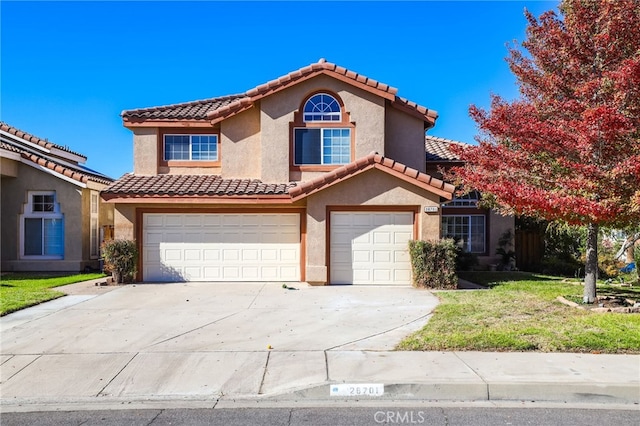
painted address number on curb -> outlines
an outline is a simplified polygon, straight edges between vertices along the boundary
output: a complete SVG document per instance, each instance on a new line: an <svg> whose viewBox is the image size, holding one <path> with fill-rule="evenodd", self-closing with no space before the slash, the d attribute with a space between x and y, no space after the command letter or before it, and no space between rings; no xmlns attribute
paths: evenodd
<svg viewBox="0 0 640 426"><path fill-rule="evenodd" d="M382 396L384 393L384 384L334 384L330 386L330 396Z"/></svg>

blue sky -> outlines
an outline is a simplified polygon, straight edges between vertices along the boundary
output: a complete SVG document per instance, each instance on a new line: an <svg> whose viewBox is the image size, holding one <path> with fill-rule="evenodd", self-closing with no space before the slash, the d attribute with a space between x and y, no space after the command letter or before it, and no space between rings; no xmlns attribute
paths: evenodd
<svg viewBox="0 0 640 426"><path fill-rule="evenodd" d="M486 108L493 92L511 100L519 93L505 60L508 43L525 40L525 7L537 16L547 10L556 10L558 1L335 1L181 2L159 1L56 2L4 1L0 2L1 35L0 119L13 126L88 156L87 166L115 178L133 170L132 133L121 125L121 110L155 106L240 93L310 64L321 58L397 88L400 96L439 112L437 123L427 134L473 143L477 130L467 111L471 103Z"/></svg>

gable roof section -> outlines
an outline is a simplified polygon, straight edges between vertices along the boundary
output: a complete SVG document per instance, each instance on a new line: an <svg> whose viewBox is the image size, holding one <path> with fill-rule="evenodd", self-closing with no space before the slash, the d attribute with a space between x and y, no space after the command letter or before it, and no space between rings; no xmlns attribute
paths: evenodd
<svg viewBox="0 0 640 426"><path fill-rule="evenodd" d="M424 173L419 172L391 159L374 153L338 168L308 182L266 183L256 179L225 179L218 175L141 175L127 174L108 187L101 191L102 198L107 201L128 202L166 202L171 199L183 200L187 199L192 200L199 199L210 203L216 199L237 202L247 200L271 202L294 202L369 170L377 169L444 198L450 200L455 189L453 185L444 182Z"/></svg>
<svg viewBox="0 0 640 426"><path fill-rule="evenodd" d="M444 182L431 176L408 167L403 164L375 153L369 155L344 166L338 168L315 179L300 184L288 190L294 202L341 182L354 176L369 170L374 169L380 170L393 176L410 183L446 199L450 200L455 189L453 185Z"/></svg>
<svg viewBox="0 0 640 426"><path fill-rule="evenodd" d="M0 150L10 154L15 159L19 158L21 162L49 173L67 178L79 184L83 185L90 181L106 185L113 182L112 178L78 164L77 160L86 161L86 157L69 149L24 132L5 123L0 121Z"/></svg>
<svg viewBox="0 0 640 426"><path fill-rule="evenodd" d="M48 152L52 151L62 155L69 154L80 158L82 162L87 160L86 156L71 150L68 147L55 144L45 139L32 135L14 127L4 122L0 122L0 132L5 132L12 136L23 141L37 145Z"/></svg>
<svg viewBox="0 0 640 426"><path fill-rule="evenodd" d="M227 198L232 197L257 198L264 197L289 199L288 189L296 183L280 184L268 184L256 179L224 179L218 175L141 175L127 174L101 192L103 200L117 199L119 203L126 199L130 199L132 203L143 198L149 199L158 198L222 197Z"/></svg>
<svg viewBox="0 0 640 426"><path fill-rule="evenodd" d="M427 135L425 138L426 160L433 162L461 162L460 158L449 150L449 147L453 145L465 146L469 146L469 144L439 137Z"/></svg>
<svg viewBox="0 0 640 426"><path fill-rule="evenodd" d="M392 106L423 120L429 128L433 126L438 116L437 112L397 96L397 89L390 86L321 59L316 62L249 90L243 94L220 97L197 101L164 106L123 111L121 115L126 126L128 124L133 126L144 121L183 121L187 120L208 121L214 124L253 106L255 102L265 97L308 79L324 74L387 99Z"/></svg>

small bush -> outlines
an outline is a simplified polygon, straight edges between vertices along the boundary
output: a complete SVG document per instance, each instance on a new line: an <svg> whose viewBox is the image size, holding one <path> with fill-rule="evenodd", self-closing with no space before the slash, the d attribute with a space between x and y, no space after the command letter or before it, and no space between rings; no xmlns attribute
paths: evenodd
<svg viewBox="0 0 640 426"><path fill-rule="evenodd" d="M105 265L105 270L112 273L113 278L116 283L129 283L133 282L137 271L138 249L134 240L110 240L103 243L101 248Z"/></svg>
<svg viewBox="0 0 640 426"><path fill-rule="evenodd" d="M413 275L413 286L419 288L442 289L453 289L457 288L458 279L456 273L456 247L453 240L448 239L440 241L427 241L413 240L409 241L409 249L411 260Z"/></svg>

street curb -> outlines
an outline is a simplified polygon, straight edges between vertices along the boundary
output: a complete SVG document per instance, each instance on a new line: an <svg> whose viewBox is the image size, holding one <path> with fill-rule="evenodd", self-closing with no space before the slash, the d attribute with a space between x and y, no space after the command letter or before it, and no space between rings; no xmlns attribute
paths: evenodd
<svg viewBox="0 0 640 426"><path fill-rule="evenodd" d="M384 384L384 396L372 396L360 395L352 397L367 400L416 400L449 401L530 401L585 403L594 402L600 403L640 404L640 386L598 383L594 384L574 383L551 383L532 382L510 383L482 383L473 382L459 383L410 383ZM260 398L279 400L298 400L302 399L317 400L333 400L351 397L338 397L330 396L330 387L337 383L327 383L283 393L261 395Z"/></svg>

